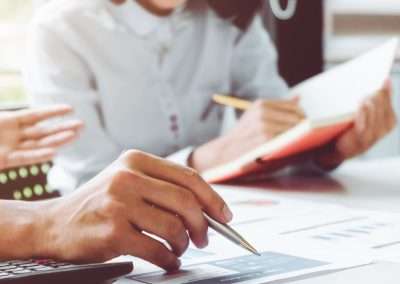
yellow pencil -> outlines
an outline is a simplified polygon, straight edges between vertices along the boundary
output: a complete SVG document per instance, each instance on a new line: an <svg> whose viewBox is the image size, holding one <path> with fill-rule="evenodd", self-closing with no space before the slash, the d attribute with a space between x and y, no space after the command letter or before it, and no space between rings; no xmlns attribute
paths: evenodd
<svg viewBox="0 0 400 284"><path fill-rule="evenodd" d="M215 94L214 96L213 94L213 99L216 103L227 106L233 107L240 110L245 110L249 109L252 104L252 102L246 100L240 99L230 96Z"/></svg>

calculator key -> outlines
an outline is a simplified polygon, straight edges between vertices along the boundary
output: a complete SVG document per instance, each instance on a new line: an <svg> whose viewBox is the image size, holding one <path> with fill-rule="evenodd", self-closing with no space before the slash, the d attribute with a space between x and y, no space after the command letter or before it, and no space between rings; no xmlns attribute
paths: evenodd
<svg viewBox="0 0 400 284"><path fill-rule="evenodd" d="M7 272L14 273L17 271L25 270L25 269L21 267L18 267L13 269L7 270L6 269Z"/></svg>
<svg viewBox="0 0 400 284"><path fill-rule="evenodd" d="M39 269L43 269L41 268L46 269L46 268L53 269L51 267L43 265L37 265L33 267L30 267L30 269L36 270Z"/></svg>
<svg viewBox="0 0 400 284"><path fill-rule="evenodd" d="M8 270L13 269L18 267L14 265L7 265L9 266L5 266L1 267L1 270Z"/></svg>
<svg viewBox="0 0 400 284"><path fill-rule="evenodd" d="M9 263L12 265L19 265L17 266L21 265L31 263L31 261L10 261Z"/></svg>
<svg viewBox="0 0 400 284"><path fill-rule="evenodd" d="M11 264L8 262L4 262L0 263L0 268L5 267L3 266L8 266Z"/></svg>
<svg viewBox="0 0 400 284"><path fill-rule="evenodd" d="M26 268L38 266L37 265L36 263L26 263L28 264L24 264L20 265L20 266L25 268L26 266Z"/></svg>
<svg viewBox="0 0 400 284"><path fill-rule="evenodd" d="M38 268L34 268L35 271L45 271L54 270L54 268L50 267L40 267Z"/></svg>
<svg viewBox="0 0 400 284"><path fill-rule="evenodd" d="M13 273L16 274L23 274L32 273L32 271L28 270L20 270Z"/></svg>
<svg viewBox="0 0 400 284"><path fill-rule="evenodd" d="M75 266L67 263L60 263L58 264L51 265L52 267L57 268L62 268Z"/></svg>

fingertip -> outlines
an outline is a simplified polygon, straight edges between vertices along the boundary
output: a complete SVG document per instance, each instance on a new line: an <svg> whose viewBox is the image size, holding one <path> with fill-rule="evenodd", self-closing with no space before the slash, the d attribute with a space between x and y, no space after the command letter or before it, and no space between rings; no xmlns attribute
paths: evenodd
<svg viewBox="0 0 400 284"><path fill-rule="evenodd" d="M72 106L71 106L67 104L57 104L59 105L55 105L54 108L55 109L59 110L57 111L68 113L73 111L73 110Z"/></svg>
<svg viewBox="0 0 400 284"><path fill-rule="evenodd" d="M203 249L207 247L209 243L208 238L207 239L201 240L197 240L197 241L193 239L192 240L193 244L199 249Z"/></svg>
<svg viewBox="0 0 400 284"><path fill-rule="evenodd" d="M386 90L390 90L392 86L392 82L391 78L387 78L384 84L383 88Z"/></svg>
<svg viewBox="0 0 400 284"><path fill-rule="evenodd" d="M63 140L63 139L66 140L72 139L76 137L78 136L76 135L78 135L76 131L70 130L68 130L60 134L60 139Z"/></svg>
<svg viewBox="0 0 400 284"><path fill-rule="evenodd" d="M168 272L175 272L179 270L182 264L180 259L176 257L172 257L174 258L165 266L162 268L164 269Z"/></svg>
<svg viewBox="0 0 400 284"><path fill-rule="evenodd" d="M85 127L85 123L83 121L79 120L77 120L78 123L77 124L79 125L79 129L81 129Z"/></svg>
<svg viewBox="0 0 400 284"><path fill-rule="evenodd" d="M223 207L222 212L223 217L224 215L224 221L227 223L231 222L233 219L233 214L229 207L225 204Z"/></svg>
<svg viewBox="0 0 400 284"><path fill-rule="evenodd" d="M195 246L199 249L203 249L208 246L209 241L208 238L208 224L205 219L201 229L191 230L189 230L189 235L190 239Z"/></svg>
<svg viewBox="0 0 400 284"><path fill-rule="evenodd" d="M81 131L84 127L85 126L83 121L79 120L75 120L71 122L72 127L75 131L76 132Z"/></svg>

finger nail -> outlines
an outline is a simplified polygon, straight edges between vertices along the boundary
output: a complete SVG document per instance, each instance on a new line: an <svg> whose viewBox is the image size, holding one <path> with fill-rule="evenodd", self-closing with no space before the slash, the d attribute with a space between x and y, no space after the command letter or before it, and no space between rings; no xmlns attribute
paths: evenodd
<svg viewBox="0 0 400 284"><path fill-rule="evenodd" d="M179 269L180 268L182 264L180 259L177 259L176 264L177 269Z"/></svg>
<svg viewBox="0 0 400 284"><path fill-rule="evenodd" d="M208 237L207 235L198 247L199 249L203 249L207 247L209 243Z"/></svg>
<svg viewBox="0 0 400 284"><path fill-rule="evenodd" d="M209 244L209 242L208 233L207 233L204 240L204 244L203 248L207 247Z"/></svg>
<svg viewBox="0 0 400 284"><path fill-rule="evenodd" d="M166 270L170 272L173 272L178 271L181 266L181 260L177 258L176 258L174 262L170 264L170 265Z"/></svg>
<svg viewBox="0 0 400 284"><path fill-rule="evenodd" d="M225 218L226 222L228 222L232 221L233 217L233 213L232 212L227 205L224 205L223 212L223 214Z"/></svg>

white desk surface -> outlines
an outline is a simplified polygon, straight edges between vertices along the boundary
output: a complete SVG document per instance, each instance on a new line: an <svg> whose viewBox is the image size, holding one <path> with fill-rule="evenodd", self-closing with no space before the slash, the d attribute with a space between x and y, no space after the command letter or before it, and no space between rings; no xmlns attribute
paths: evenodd
<svg viewBox="0 0 400 284"><path fill-rule="evenodd" d="M400 156L399 158L380 160L365 162L352 162L345 165L329 177L311 177L307 174L290 177L280 178L250 187L272 192L286 197L340 204L354 208L377 210L382 210L400 213ZM382 262L360 268L352 269L318 276L302 278L276 282L274 283L308 284L340 284L344 283L383 284L396 284L400 283L400 264L388 263ZM128 283L130 282L120 281L117 283Z"/></svg>

